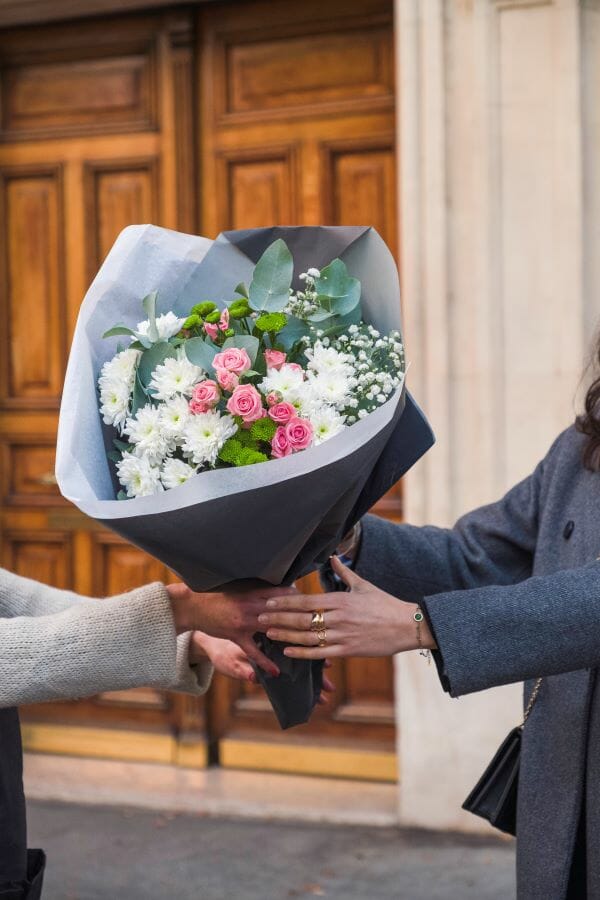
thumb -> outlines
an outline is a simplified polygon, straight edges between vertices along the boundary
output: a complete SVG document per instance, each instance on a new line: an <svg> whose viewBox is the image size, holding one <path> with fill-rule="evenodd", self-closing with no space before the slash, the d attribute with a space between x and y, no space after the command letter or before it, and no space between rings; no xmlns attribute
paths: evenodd
<svg viewBox="0 0 600 900"><path fill-rule="evenodd" d="M333 555L330 559L331 565L333 570L348 587L352 590L359 590L365 581L350 568L342 563L338 556Z"/></svg>

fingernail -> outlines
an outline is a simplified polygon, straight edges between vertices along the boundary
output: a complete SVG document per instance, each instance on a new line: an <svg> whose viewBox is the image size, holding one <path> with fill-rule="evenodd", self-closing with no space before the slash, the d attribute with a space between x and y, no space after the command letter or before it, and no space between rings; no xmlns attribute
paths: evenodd
<svg viewBox="0 0 600 900"><path fill-rule="evenodd" d="M273 608L277 606L276 600L272 599L268 599L266 604L268 608Z"/></svg>
<svg viewBox="0 0 600 900"><path fill-rule="evenodd" d="M258 616L258 622L262 624L266 624L268 622L268 618L269 617L264 614L262 614Z"/></svg>
<svg viewBox="0 0 600 900"><path fill-rule="evenodd" d="M280 672L279 669L275 668L274 667L271 671L271 673L273 676L274 677L278 677L280 676Z"/></svg>
<svg viewBox="0 0 600 900"><path fill-rule="evenodd" d="M248 681L255 684L256 682L256 677L254 673L255 672L251 672L248 677Z"/></svg>

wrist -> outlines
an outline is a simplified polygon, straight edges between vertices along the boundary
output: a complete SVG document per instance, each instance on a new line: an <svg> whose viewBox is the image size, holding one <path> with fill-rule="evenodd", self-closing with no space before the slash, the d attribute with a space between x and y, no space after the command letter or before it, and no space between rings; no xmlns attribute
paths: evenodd
<svg viewBox="0 0 600 900"><path fill-rule="evenodd" d="M413 649L417 649L423 651L428 651L438 649L434 639L426 617L423 612L422 607L418 604L410 604L411 614L411 621L413 632Z"/></svg>
<svg viewBox="0 0 600 900"><path fill-rule="evenodd" d="M178 635L186 632L195 630L193 619L192 606L192 591L184 584L178 583L166 585L166 589L169 596L175 629Z"/></svg>

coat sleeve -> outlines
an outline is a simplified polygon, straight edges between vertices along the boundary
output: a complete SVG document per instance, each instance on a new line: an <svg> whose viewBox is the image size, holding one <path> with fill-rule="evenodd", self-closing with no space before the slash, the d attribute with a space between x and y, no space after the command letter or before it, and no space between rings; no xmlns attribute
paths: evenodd
<svg viewBox="0 0 600 900"><path fill-rule="evenodd" d="M530 578L511 586L487 586L470 590L436 594L423 599L422 604L441 652L436 660L445 689L454 697L494 686L600 666L600 560L578 568Z"/></svg>
<svg viewBox="0 0 600 900"><path fill-rule="evenodd" d="M169 598L164 586L160 584L149 585L126 594L102 600L96 600L51 588L0 569L0 706L14 706L34 702L84 697L100 692L146 685L198 694L204 693L210 682L212 668L208 661L199 666L190 666L188 657L190 634L176 636Z"/></svg>
<svg viewBox="0 0 600 900"><path fill-rule="evenodd" d="M500 501L480 508L464 516L450 529L427 526L399 525L372 515L364 517L361 544L354 568L360 576L401 599L419 603L425 596L454 590L469 589L492 584L512 584L531 576L538 529L540 497L546 460L537 466L533 473L510 490Z"/></svg>

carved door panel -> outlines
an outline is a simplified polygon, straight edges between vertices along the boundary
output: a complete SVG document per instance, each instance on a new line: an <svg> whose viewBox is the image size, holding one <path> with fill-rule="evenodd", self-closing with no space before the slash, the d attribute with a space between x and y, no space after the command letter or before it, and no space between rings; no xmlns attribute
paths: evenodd
<svg viewBox="0 0 600 900"><path fill-rule="evenodd" d="M119 231L131 223L154 222L187 231L195 228L192 114L192 14L161 14L0 32L0 350L1 564L30 577L96 597L114 594L169 575L163 566L88 521L59 497L53 473L58 405L71 334L82 297ZM206 760L203 707L198 701L148 689L113 693L75 703L38 705L25 711L27 745L44 748L202 764Z"/></svg>
<svg viewBox="0 0 600 900"><path fill-rule="evenodd" d="M324 4L312 1L301 4L257 2L205 7L200 16L200 36L203 191L202 213L204 233L215 234L226 228L242 228L273 224L373 224L394 251L397 245L395 166L392 4L381 0L356 0ZM210 709L211 732L220 738L220 757L225 765L393 779L396 774L392 660L352 660L335 664L336 700L327 708L318 710L309 724L282 736L261 690L216 679ZM401 513L401 492L395 488L376 510L397 519ZM304 580L306 590L319 590L315 577Z"/></svg>

